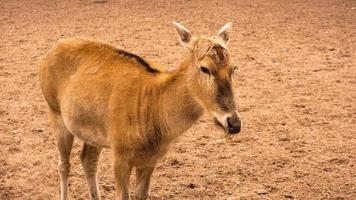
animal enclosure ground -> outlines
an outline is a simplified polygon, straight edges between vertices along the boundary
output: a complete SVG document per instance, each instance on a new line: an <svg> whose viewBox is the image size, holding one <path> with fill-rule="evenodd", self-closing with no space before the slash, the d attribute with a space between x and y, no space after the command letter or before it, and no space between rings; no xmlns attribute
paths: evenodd
<svg viewBox="0 0 356 200"><path fill-rule="evenodd" d="M150 200L167 199L234 199L356 199L356 8L356 1L328 0L271 1L267 0L235 1L116 1L112 0L94 1L47 1L43 0L21 1L10 0L0 2L0 199L42 200L59 199L59 176L57 170L57 149L46 115L46 105L39 86L38 63L60 39L75 36L89 38L115 45L170 67L177 66L184 50L178 45L176 33L170 22L177 20L196 33L214 34L224 23L232 21L234 25L230 47L234 62L239 68L234 84L236 99L243 123L241 133L234 137L227 137L215 127L209 117L203 117L198 124L180 138L154 173ZM76 140L72 155L72 168L69 180L72 199L88 199L88 194L84 175L79 159L80 141ZM102 155L98 175L102 199L114 199L114 185L109 153L107 149ZM132 179L131 192L134 185Z"/></svg>

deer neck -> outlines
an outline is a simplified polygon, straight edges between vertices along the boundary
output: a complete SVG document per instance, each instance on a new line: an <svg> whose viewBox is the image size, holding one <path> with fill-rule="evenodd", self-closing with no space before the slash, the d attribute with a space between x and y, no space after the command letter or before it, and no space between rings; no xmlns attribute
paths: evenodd
<svg viewBox="0 0 356 200"><path fill-rule="evenodd" d="M173 73L169 78L164 84L161 95L160 100L160 106L161 106L159 114L163 125L169 135L173 138L178 136L190 128L199 118L203 113L203 109L200 105L195 99L191 93L189 87L189 83L187 75L187 63L182 63L182 65L178 71Z"/></svg>

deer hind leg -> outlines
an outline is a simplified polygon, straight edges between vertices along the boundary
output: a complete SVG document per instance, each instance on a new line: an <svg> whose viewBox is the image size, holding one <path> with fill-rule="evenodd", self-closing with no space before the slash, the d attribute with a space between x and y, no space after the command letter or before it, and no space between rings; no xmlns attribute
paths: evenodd
<svg viewBox="0 0 356 200"><path fill-rule="evenodd" d="M57 143L57 147L59 151L59 170L60 176L61 196L61 200L67 200L68 198L68 178L70 170L70 155L73 143L74 137L67 129L64 124L60 114L50 109L49 113L49 117L53 128Z"/></svg>
<svg viewBox="0 0 356 200"><path fill-rule="evenodd" d="M115 152L114 154L114 165L113 163L114 170L116 189L116 200L129 200L129 183L132 166L127 160L121 159L119 155L115 155Z"/></svg>
<svg viewBox="0 0 356 200"><path fill-rule="evenodd" d="M101 148L92 146L85 143L84 142L83 148L80 155L81 163L83 167L88 185L89 188L90 200L100 200L100 194L98 189L97 178L96 176L97 172L97 166L101 150Z"/></svg>
<svg viewBox="0 0 356 200"><path fill-rule="evenodd" d="M136 190L135 195L137 200L146 200L148 197L150 181L151 176L154 170L154 167L147 167L145 168L136 168Z"/></svg>

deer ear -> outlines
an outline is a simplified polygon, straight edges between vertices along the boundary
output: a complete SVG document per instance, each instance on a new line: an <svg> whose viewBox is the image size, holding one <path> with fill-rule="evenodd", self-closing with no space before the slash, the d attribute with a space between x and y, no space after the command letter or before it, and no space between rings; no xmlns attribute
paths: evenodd
<svg viewBox="0 0 356 200"><path fill-rule="evenodd" d="M194 38L194 37L190 31L180 24L176 22L172 22L173 25L177 31L180 39L181 44L186 47L190 49L192 48L192 45L191 45Z"/></svg>
<svg viewBox="0 0 356 200"><path fill-rule="evenodd" d="M228 43L228 42L230 38L229 30L231 29L232 25L231 21L230 23L225 24L219 31L217 35L220 38L226 43Z"/></svg>

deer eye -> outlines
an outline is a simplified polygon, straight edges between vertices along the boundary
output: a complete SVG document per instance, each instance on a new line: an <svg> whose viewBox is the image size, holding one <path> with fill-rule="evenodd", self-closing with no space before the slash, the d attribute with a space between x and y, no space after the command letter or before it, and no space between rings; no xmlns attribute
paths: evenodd
<svg viewBox="0 0 356 200"><path fill-rule="evenodd" d="M210 75L210 73L209 69L203 66L201 66L200 69L203 73Z"/></svg>

